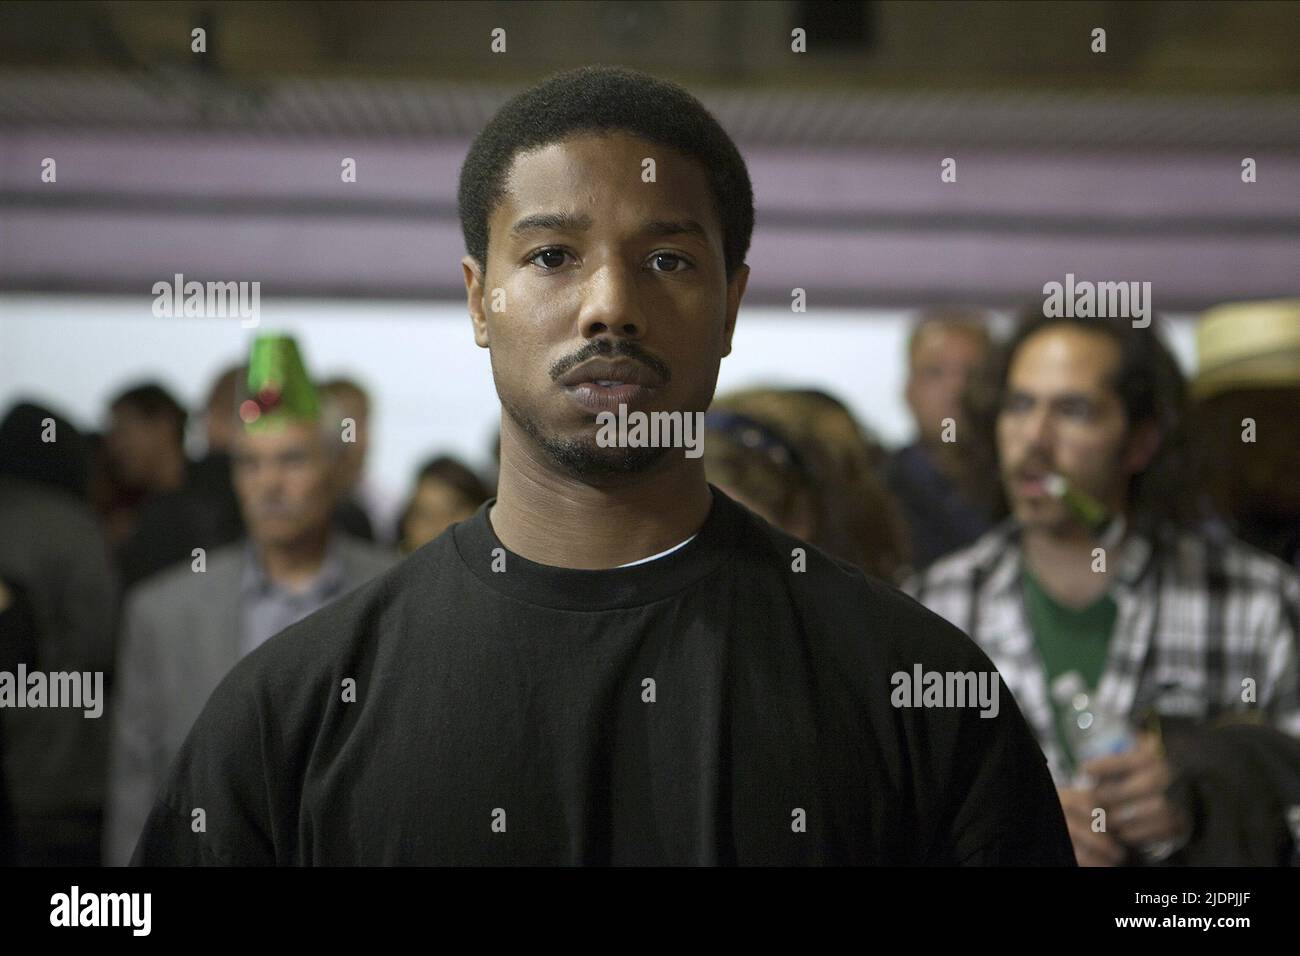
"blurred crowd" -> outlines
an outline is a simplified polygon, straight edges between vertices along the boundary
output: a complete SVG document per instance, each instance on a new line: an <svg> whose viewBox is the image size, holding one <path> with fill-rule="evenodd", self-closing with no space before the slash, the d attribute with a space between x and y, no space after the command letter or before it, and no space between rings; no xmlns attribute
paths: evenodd
<svg viewBox="0 0 1300 956"><path fill-rule="evenodd" d="M944 307L918 312L903 355L914 441L889 450L841 400L817 388L814 368L806 388L751 388L717 396L705 419L704 461L709 481L768 521L864 572L896 584L970 634L996 664L1050 759L1080 862L1287 863L1300 833L1300 578L1300 300L1224 307L1200 319L1196 373L1185 378L1162 340L1159 320L1146 330L1116 320L1046 319L1035 309L1015 317L1007 335L984 309ZM103 720L65 710L0 708L0 856L19 865L125 864L164 775L210 691L241 655L469 517L494 494L494 477L436 450L407 482L405 501L388 501L366 466L373 410L364 384L346 379L308 382L310 411L273 430L246 427L266 405L241 360L213 380L202 408L188 409L159 382L132 383L109 401L100 432L83 431L53 408L22 400L4 412L0 433L0 671L105 672L108 701ZM1100 833L1087 825L1092 808L1110 805L1106 778L1080 783L1086 756L1070 722L1082 696L1092 712L1108 706L1141 732L1143 792L1132 765L1110 782L1164 801ZM354 423L353 440L338 441L342 421ZM186 454L198 432L203 457Z"/></svg>

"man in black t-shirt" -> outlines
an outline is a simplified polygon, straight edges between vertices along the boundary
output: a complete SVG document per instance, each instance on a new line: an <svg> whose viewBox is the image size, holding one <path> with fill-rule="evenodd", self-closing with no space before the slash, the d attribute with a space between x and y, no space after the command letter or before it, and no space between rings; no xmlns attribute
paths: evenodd
<svg viewBox="0 0 1300 956"><path fill-rule="evenodd" d="M745 288L754 200L743 160L714 119L682 89L624 69L590 68L557 75L509 102L475 140L461 174L460 211L468 250L463 265L476 344L489 349L502 412L499 494L393 569L283 632L241 661L208 701L156 803L134 857L136 864L1074 864L1063 818L1041 751L987 658L961 633L905 596L771 526L708 484L687 424L709 406ZM611 440L600 413L677 414L668 448L630 427Z"/></svg>

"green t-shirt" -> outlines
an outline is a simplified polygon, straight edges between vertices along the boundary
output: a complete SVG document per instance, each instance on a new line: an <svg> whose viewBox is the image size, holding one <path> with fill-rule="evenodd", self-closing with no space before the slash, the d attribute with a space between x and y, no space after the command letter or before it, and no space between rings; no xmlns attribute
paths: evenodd
<svg viewBox="0 0 1300 956"><path fill-rule="evenodd" d="M1107 593L1085 608L1077 609L1062 604L1049 595L1026 569L1022 574L1024 600L1028 618L1050 690L1053 681L1061 674L1076 671L1081 675L1090 693L1096 689L1105 666L1109 642L1117 616L1117 604ZM1067 761L1073 766L1074 757L1064 731L1061 707L1052 699L1056 735Z"/></svg>

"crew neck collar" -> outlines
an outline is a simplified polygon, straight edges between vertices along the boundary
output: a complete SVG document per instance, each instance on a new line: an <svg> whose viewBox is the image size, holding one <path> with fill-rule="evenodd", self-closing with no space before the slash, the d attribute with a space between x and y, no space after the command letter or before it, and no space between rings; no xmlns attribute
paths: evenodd
<svg viewBox="0 0 1300 956"><path fill-rule="evenodd" d="M495 496L482 504L472 517L454 526L451 534L460 559L485 585L503 594L531 604L566 610L605 610L645 605L672 595L706 577L718 567L735 537L741 519L740 506L710 483L713 505L694 537L670 553L653 561L608 569L593 570L561 568L532 562L503 546L486 515L496 501ZM493 566L500 567L504 556L504 570L494 571Z"/></svg>

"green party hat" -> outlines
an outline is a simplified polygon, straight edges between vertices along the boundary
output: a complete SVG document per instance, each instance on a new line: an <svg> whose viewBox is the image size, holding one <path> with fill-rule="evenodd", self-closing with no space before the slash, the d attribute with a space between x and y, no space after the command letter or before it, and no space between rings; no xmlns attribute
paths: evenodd
<svg viewBox="0 0 1300 956"><path fill-rule="evenodd" d="M320 414L320 405L315 387L308 376L296 342L292 336L280 334L261 334L252 343L247 373L245 397L239 406L239 416L249 431L261 431L280 426L291 420L316 420Z"/></svg>

